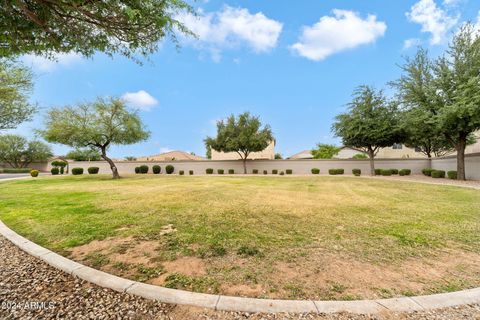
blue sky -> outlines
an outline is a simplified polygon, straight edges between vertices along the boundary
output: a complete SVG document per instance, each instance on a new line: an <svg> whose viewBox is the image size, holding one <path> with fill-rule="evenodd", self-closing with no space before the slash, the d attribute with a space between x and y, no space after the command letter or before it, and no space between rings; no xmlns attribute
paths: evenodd
<svg viewBox="0 0 480 320"><path fill-rule="evenodd" d="M316 143L341 143L331 135L330 129L334 116L343 111L355 87L364 83L383 88L387 82L397 78L402 57L414 54L417 44L429 49L433 56L442 52L453 32L465 21L478 22L480 1L468 0L355 0L320 1L316 0L255 0L229 1L195 1L198 19L184 14L178 17L198 35L199 39L180 39L181 47L178 51L170 41L164 41L160 46L160 50L141 66L122 57L109 58L100 53L88 60L73 54L58 56L57 63L33 56L27 56L22 59L33 67L36 85L32 100L39 104L40 111L33 121L22 125L15 132L33 137L33 130L42 126L42 114L50 107L68 105L91 100L98 96L122 96L139 114L152 134L148 141L130 146L113 147L110 154L115 157L151 155L168 150L183 150L205 155L203 140L207 135L215 135L215 121L231 114L249 111L271 126L277 141L276 150L285 156L314 147ZM53 144L55 154L63 154L71 148Z"/></svg>

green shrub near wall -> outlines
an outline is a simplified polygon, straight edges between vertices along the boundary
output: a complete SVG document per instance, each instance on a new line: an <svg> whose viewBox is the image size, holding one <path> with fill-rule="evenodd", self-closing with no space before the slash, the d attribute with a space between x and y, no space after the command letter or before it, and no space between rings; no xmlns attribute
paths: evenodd
<svg viewBox="0 0 480 320"><path fill-rule="evenodd" d="M360 176L361 174L361 169L352 169L352 174L356 176Z"/></svg>
<svg viewBox="0 0 480 320"><path fill-rule="evenodd" d="M268 171L267 170L263 170L263 174L266 175L268 174Z"/></svg>
<svg viewBox="0 0 480 320"><path fill-rule="evenodd" d="M161 172L161 167L158 165L154 165L152 168L153 175L154 174L160 174Z"/></svg>
<svg viewBox="0 0 480 320"><path fill-rule="evenodd" d="M179 175L184 175L184 170L180 170L179 173Z"/></svg>
<svg viewBox="0 0 480 320"><path fill-rule="evenodd" d="M329 169L328 171L330 175L340 175L344 174L344 169Z"/></svg>
<svg viewBox="0 0 480 320"><path fill-rule="evenodd" d="M31 176L34 177L38 177L39 173L39 171L37 170L31 170L30 173Z"/></svg>
<svg viewBox="0 0 480 320"><path fill-rule="evenodd" d="M376 169L374 170L375 174L376 175L381 175L382 173L382 169Z"/></svg>
<svg viewBox="0 0 480 320"><path fill-rule="evenodd" d="M445 171L441 170L434 170L432 171L431 172L431 177L434 178L445 178Z"/></svg>
<svg viewBox="0 0 480 320"><path fill-rule="evenodd" d="M207 168L206 170L206 174L213 174L214 170L213 168Z"/></svg>
<svg viewBox="0 0 480 320"><path fill-rule="evenodd" d="M399 174L399 170L397 169L388 169L391 171L392 175L396 175Z"/></svg>
<svg viewBox="0 0 480 320"><path fill-rule="evenodd" d="M146 165L142 165L138 168L140 168L140 173L143 174L147 174L149 169L150 168Z"/></svg>
<svg viewBox="0 0 480 320"><path fill-rule="evenodd" d="M168 174L172 174L174 171L174 166L172 165L167 165L165 168L166 173Z"/></svg>
<svg viewBox="0 0 480 320"><path fill-rule="evenodd" d="M278 170L277 169L273 169L272 172L272 174L278 174Z"/></svg>
<svg viewBox="0 0 480 320"><path fill-rule="evenodd" d="M312 168L311 171L312 174L319 174L320 173L320 169L318 168Z"/></svg>
<svg viewBox="0 0 480 320"><path fill-rule="evenodd" d="M410 175L411 174L411 170L409 169L403 169L399 170L399 175L402 176Z"/></svg>
<svg viewBox="0 0 480 320"><path fill-rule="evenodd" d="M287 175L289 175L293 173L293 170L291 169L286 169L286 171L285 171Z"/></svg>
<svg viewBox="0 0 480 320"><path fill-rule="evenodd" d="M422 169L422 173L426 176L431 176L431 174L433 170L434 169L428 168L424 168L426 169Z"/></svg>
<svg viewBox="0 0 480 320"><path fill-rule="evenodd" d="M89 167L87 170L89 174L98 174L99 172L99 167Z"/></svg>
<svg viewBox="0 0 480 320"><path fill-rule="evenodd" d="M344 169L340 168L338 169L336 169L336 174L343 175L344 173Z"/></svg>
<svg viewBox="0 0 480 320"><path fill-rule="evenodd" d="M456 180L457 178L457 171L448 171L447 174L448 178L451 179Z"/></svg>
<svg viewBox="0 0 480 320"><path fill-rule="evenodd" d="M84 171L84 169L82 168L73 168L71 172L72 172L73 175L82 175Z"/></svg>
<svg viewBox="0 0 480 320"><path fill-rule="evenodd" d="M217 172L217 174L223 175L224 173L224 169L218 169Z"/></svg>
<svg viewBox="0 0 480 320"><path fill-rule="evenodd" d="M0 169L0 173L30 173L32 169L30 168L3 168L5 169Z"/></svg>
<svg viewBox="0 0 480 320"><path fill-rule="evenodd" d="M258 172L258 169L253 169L252 172L252 174L258 174L259 170Z"/></svg>
<svg viewBox="0 0 480 320"><path fill-rule="evenodd" d="M285 174L284 171L280 171L279 175L284 175Z"/></svg>
<svg viewBox="0 0 480 320"><path fill-rule="evenodd" d="M140 173L140 167L135 167L135 173L138 174Z"/></svg>
<svg viewBox="0 0 480 320"><path fill-rule="evenodd" d="M381 175L384 176L390 176L392 175L392 171L389 169L382 169L381 171Z"/></svg>
<svg viewBox="0 0 480 320"><path fill-rule="evenodd" d="M189 175L194 175L194 171L193 170L189 170Z"/></svg>
<svg viewBox="0 0 480 320"><path fill-rule="evenodd" d="M234 174L235 173L234 169L229 169L228 172L230 174Z"/></svg>
<svg viewBox="0 0 480 320"><path fill-rule="evenodd" d="M57 167L55 167L51 169L51 174L54 175L58 175L59 173L59 168Z"/></svg>
<svg viewBox="0 0 480 320"><path fill-rule="evenodd" d="M64 174L65 169L64 169L63 165L61 168L60 166L60 174Z"/></svg>

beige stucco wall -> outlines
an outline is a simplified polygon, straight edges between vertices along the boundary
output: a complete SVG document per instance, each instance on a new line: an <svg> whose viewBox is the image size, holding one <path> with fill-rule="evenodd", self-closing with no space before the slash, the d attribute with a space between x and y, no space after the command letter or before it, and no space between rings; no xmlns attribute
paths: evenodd
<svg viewBox="0 0 480 320"><path fill-rule="evenodd" d="M247 158L248 159L253 159L251 160L260 159L272 159L272 161L275 157L275 143L273 140L263 151L259 152L254 152L250 154ZM227 152L229 153L219 152L212 149L211 152L211 160L237 160L241 159L240 155L238 153L234 152Z"/></svg>
<svg viewBox="0 0 480 320"><path fill-rule="evenodd" d="M473 180L480 180L480 153L474 153L472 154L468 154L465 156L466 178ZM457 164L456 160L456 156L446 156L448 157L436 158L431 159L431 167L434 169L448 171L452 170L456 170L456 166Z"/></svg>
<svg viewBox="0 0 480 320"><path fill-rule="evenodd" d="M402 145L402 149L393 149L393 147L389 147L380 149L377 154L376 157L381 158L427 158L427 156L420 152L416 152L415 149L406 147L405 145Z"/></svg>

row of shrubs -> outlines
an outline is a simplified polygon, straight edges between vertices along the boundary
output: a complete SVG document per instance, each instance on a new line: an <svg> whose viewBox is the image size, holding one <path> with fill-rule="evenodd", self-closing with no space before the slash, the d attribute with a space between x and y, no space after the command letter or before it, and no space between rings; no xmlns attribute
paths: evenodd
<svg viewBox="0 0 480 320"><path fill-rule="evenodd" d="M450 171L446 172L443 170L437 170L429 168L426 168L422 170L422 172L425 176L429 176L433 178L445 178L446 176L450 179L456 180L457 178L457 171Z"/></svg>
<svg viewBox="0 0 480 320"><path fill-rule="evenodd" d="M138 174L147 174L149 171L149 166L145 165L142 165L138 167L135 167L135 173ZM152 170L153 174L160 174L162 171L161 167L158 165L154 165L153 167L152 165ZM171 174L175 171L174 166L170 165L167 165L165 168L165 172L168 174ZM192 173L193 175L193 171L191 171ZM182 174L185 172L181 171L183 172Z"/></svg>
<svg viewBox="0 0 480 320"><path fill-rule="evenodd" d="M72 168L71 172L73 176L74 175L81 175L84 173L84 169L82 168ZM89 167L86 171L90 174L98 174L99 172L99 167ZM60 169L57 167L55 167L51 169L51 174L54 175L62 174ZM31 175L33 171L37 171L36 170L32 170ZM37 175L38 177L38 172Z"/></svg>
<svg viewBox="0 0 480 320"><path fill-rule="evenodd" d="M28 168L2 168L4 169L0 169L0 173L30 173L32 169Z"/></svg>
<svg viewBox="0 0 480 320"><path fill-rule="evenodd" d="M389 176L394 175L406 176L411 174L411 169L375 169L375 175Z"/></svg>

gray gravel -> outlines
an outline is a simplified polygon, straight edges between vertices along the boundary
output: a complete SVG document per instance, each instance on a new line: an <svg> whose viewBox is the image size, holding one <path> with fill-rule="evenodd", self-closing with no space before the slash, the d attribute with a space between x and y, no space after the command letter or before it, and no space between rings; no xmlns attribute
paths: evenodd
<svg viewBox="0 0 480 320"><path fill-rule="evenodd" d="M283 319L350 319L354 320L377 319L480 319L480 305L474 305L411 313L387 313L373 316L344 314L318 315L310 314L301 315L295 314L253 314L237 312L223 312L185 306L170 305L144 299L98 287L59 271L23 252L0 235L0 319L229 319L233 320L248 319L256 320Z"/></svg>

